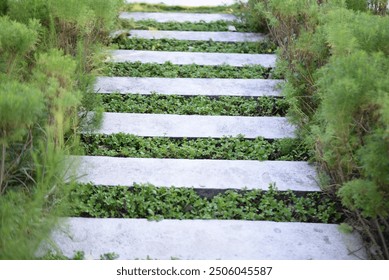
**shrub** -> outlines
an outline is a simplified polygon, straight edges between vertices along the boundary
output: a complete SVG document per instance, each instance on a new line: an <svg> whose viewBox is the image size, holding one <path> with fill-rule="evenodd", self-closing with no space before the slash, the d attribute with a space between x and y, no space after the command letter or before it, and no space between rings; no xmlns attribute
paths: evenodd
<svg viewBox="0 0 389 280"><path fill-rule="evenodd" d="M373 14L385 14L387 1L369 1L355 0L339 1L335 0L321 1L311 1L251 0L260 16L258 21L265 19L271 35L278 42L280 58L279 67L284 71L287 82L283 91L290 106L290 116L300 127L300 131L304 136L304 142L314 145L320 169L326 171L330 178L329 183L333 192L337 192L345 207L353 211L357 226L376 247L382 249L373 257L380 258L389 258L389 252L387 247L389 207L388 201L389 195L389 135L389 83L387 78L389 74L389 18L376 16Z"/></svg>
<svg viewBox="0 0 389 280"><path fill-rule="evenodd" d="M0 143L1 149L0 188L0 195L4 192L16 171L14 166L18 166L25 150L30 146L32 127L39 117L43 108L43 95L37 90L28 85L21 84L16 81L6 81L5 79L0 82ZM13 147L16 142L26 143L21 150L19 146Z"/></svg>
<svg viewBox="0 0 389 280"><path fill-rule="evenodd" d="M38 42L38 34L39 24L37 21L31 20L29 21L28 26L11 20L7 17L0 17L0 54L1 52L0 61L0 72L6 73L10 75L13 73L16 65L23 62L23 58L30 52L34 50Z"/></svg>
<svg viewBox="0 0 389 280"><path fill-rule="evenodd" d="M86 96L93 95L84 94L84 106L80 106L81 96L80 91L88 92L92 80L93 60L99 45L107 41L109 31L115 22L117 10L121 1L117 0L104 1L24 0L0 1L0 15L8 14L0 18L0 209L0 259L33 259L43 239L47 237L62 208L66 189L64 188L65 152L70 146L65 146L64 137L65 133L76 135L79 106L85 110L93 110L93 105Z"/></svg>
<svg viewBox="0 0 389 280"><path fill-rule="evenodd" d="M76 120L77 107L79 104L80 98L80 94L76 88L76 62L69 56L65 56L62 51L56 50L51 50L47 53L40 54L37 59L35 67L32 73L32 80L40 89L44 93L47 111L47 124L49 129L52 129L53 136L58 147L63 147L63 143L64 135L70 128L72 121Z"/></svg>
<svg viewBox="0 0 389 280"><path fill-rule="evenodd" d="M5 15L7 13L8 7L8 0L0 0L0 16Z"/></svg>

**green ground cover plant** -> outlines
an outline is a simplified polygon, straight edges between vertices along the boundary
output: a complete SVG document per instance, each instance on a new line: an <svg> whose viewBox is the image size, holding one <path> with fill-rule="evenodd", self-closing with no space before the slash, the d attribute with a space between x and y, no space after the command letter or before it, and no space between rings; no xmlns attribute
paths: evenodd
<svg viewBox="0 0 389 280"><path fill-rule="evenodd" d="M175 65L170 62L167 62L163 64L135 62L128 62L124 63L107 63L104 74L108 76L129 77L154 77L177 78L229 78L242 79L269 78L269 74L273 79L278 79L282 77L279 73L272 69L263 67L259 65L252 66L236 67L227 65L217 66L201 66L193 64L191 65Z"/></svg>
<svg viewBox="0 0 389 280"><path fill-rule="evenodd" d="M154 94L150 95L130 94L101 94L101 98L103 102L104 112L129 113L169 114L188 115L201 115L244 116L284 116L289 108L284 98L261 97L257 98L234 97L220 96L220 97L196 96L191 97L174 95L166 95Z"/></svg>
<svg viewBox="0 0 389 280"><path fill-rule="evenodd" d="M143 50L158 51L171 51L210 52L233 53L246 53L253 54L257 53L270 54L274 53L276 48L275 44L269 41L253 42L238 42L234 43L222 42L215 42L211 40L207 41L190 41L170 39L158 39L152 40L136 38L129 38L125 39L121 39L114 41L118 46L119 49Z"/></svg>
<svg viewBox="0 0 389 280"><path fill-rule="evenodd" d="M152 137L150 138L120 133L111 135L91 134L82 134L81 139L85 154L93 156L127 157L140 158L170 158L193 159L214 159L237 160L299 160L303 161L309 159L309 154L303 145L296 139L283 139L271 141L262 138L250 139L246 139L242 136L236 137L225 137L220 139L208 138L184 139L178 139L162 137Z"/></svg>
<svg viewBox="0 0 389 280"><path fill-rule="evenodd" d="M151 220L172 219L208 219L231 220L267 220L281 222L308 222L333 223L342 221L342 215L338 210L339 205L324 195L317 193L308 193L297 195L291 191L285 192L278 192L274 187L265 192L258 190L243 191L239 192L230 190L210 198L200 197L193 188L157 188L151 185L135 185L131 188L119 187L94 186L90 184L76 186L72 190L69 197L72 205L70 216L82 217L115 218L146 218Z"/></svg>
<svg viewBox="0 0 389 280"><path fill-rule="evenodd" d="M223 21L221 20L208 23L202 22L195 23L189 22L170 22L160 23L153 20L145 20L137 21L121 20L121 26L126 29L152 30L163 30L186 31L228 31L228 26L234 26L238 32L248 32L252 31L251 28L247 27L244 23L236 21Z"/></svg>

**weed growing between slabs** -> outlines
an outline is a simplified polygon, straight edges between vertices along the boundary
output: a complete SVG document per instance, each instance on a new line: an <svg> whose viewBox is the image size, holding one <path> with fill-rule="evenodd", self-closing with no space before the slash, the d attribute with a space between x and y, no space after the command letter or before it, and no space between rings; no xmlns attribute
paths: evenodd
<svg viewBox="0 0 389 280"><path fill-rule="evenodd" d="M228 28L230 26L234 26L238 32L252 32L253 30L242 22L234 21L225 21L221 20L208 23L202 22L195 23L191 22L181 22L183 23L175 22L169 22L161 23L154 20L145 20L137 21L121 20L121 26L126 29L151 30L161 30L184 31L229 31Z"/></svg>
<svg viewBox="0 0 389 280"><path fill-rule="evenodd" d="M177 65L167 62L163 64L134 62L127 62L123 63L107 63L104 75L108 76L125 77L143 77L188 78L219 78L242 79L259 79L261 78L266 79L270 77L273 79L282 79L282 75L272 68L268 68L258 65L240 67L236 67L228 65L216 66L201 66L193 64L191 65Z"/></svg>
<svg viewBox="0 0 389 280"><path fill-rule="evenodd" d="M167 114L190 115L203 115L226 116L285 116L288 109L288 105L284 98L263 97L257 98L231 97L222 96L216 98L205 96L199 96L189 97L173 95L164 95L154 94L150 95L130 94L101 94L101 98L103 102L104 112L129 113Z"/></svg>
<svg viewBox="0 0 389 280"><path fill-rule="evenodd" d="M72 190L69 197L72 208L69 216L103 218L145 218L153 220L170 219L208 219L231 220L265 220L282 222L339 223L342 219L342 214L337 210L339 205L321 193L308 193L297 195L291 191L279 192L272 186L269 191L252 190L248 191L236 191L230 190L207 199L198 195L194 189L189 188L160 188L150 185L136 185L132 188L118 187L94 186L90 184L76 186Z"/></svg>
<svg viewBox="0 0 389 280"><path fill-rule="evenodd" d="M270 141L262 138L250 139L246 139L242 136L236 137L225 137L220 139L208 138L198 138L194 139L158 137L142 137L121 133L112 135L92 134L85 134L81 136L81 143L86 154L92 156L128 157L139 158L168 158L191 159L249 160L284 160L303 161L308 160L310 156L308 152L298 139L282 139Z"/></svg>
<svg viewBox="0 0 389 280"><path fill-rule="evenodd" d="M142 50L161 51L180 51L203 52L235 53L244 53L255 54L259 53L266 54L273 54L277 46L269 41L253 42L238 42L234 43L222 42L215 42L211 40L207 41L190 41L171 39L158 39L152 40L137 38L127 38L125 39L119 39L115 41L120 49Z"/></svg>

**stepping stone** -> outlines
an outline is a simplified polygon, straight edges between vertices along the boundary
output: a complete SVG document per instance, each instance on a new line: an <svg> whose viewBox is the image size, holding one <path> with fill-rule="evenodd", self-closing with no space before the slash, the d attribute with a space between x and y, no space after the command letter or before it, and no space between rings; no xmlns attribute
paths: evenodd
<svg viewBox="0 0 389 280"><path fill-rule="evenodd" d="M289 223L282 223L262 221L181 220L165 220L158 222L141 219L101 219L71 218L62 221L62 225L52 235L54 242L66 257L73 257L76 251L83 251L95 259L99 259L101 255L111 252L117 253L120 259L132 260L137 259L150 259L168 260L175 258L186 260L240 260L309 260L313 259L330 260L346 260L367 259L360 236L356 233L344 234L338 230L338 225L329 224Z"/></svg>
<svg viewBox="0 0 389 280"><path fill-rule="evenodd" d="M295 137L295 127L290 124L286 118L282 117L257 117L223 116L176 115L164 114L143 114L121 113L104 113L102 127L98 129L98 133L105 134L126 133L146 137L159 137L192 138L202 138L207 137L220 138L224 136L234 136L243 135L248 139L259 137L270 139L291 138Z"/></svg>
<svg viewBox="0 0 389 280"><path fill-rule="evenodd" d="M255 42L262 41L266 38L263 34L255 33L226 32L211 32L189 31L165 31L143 30L131 30L129 38L156 39L174 39L178 40L201 41L207 41L211 40L215 42L232 42L230 43L239 42Z"/></svg>
<svg viewBox="0 0 389 280"><path fill-rule="evenodd" d="M178 6L195 7L199 7L204 6L211 7L227 5L232 5L236 3L236 0L198 0L194 1L182 0L126 0L127 5L128 4L136 3L157 4L162 4L170 6ZM243 2L245 0L239 0Z"/></svg>
<svg viewBox="0 0 389 280"><path fill-rule="evenodd" d="M167 13L161 13L155 12L151 13L147 12L122 12L119 16L120 19L127 20L141 21L142 20L153 20L160 23L173 22L183 23L186 22L198 23L200 22L209 23L217 21L226 21L230 22L235 21L240 21L236 16L229 14L216 14L194 13L175 13L171 12Z"/></svg>
<svg viewBox="0 0 389 280"><path fill-rule="evenodd" d="M77 174L77 181L81 183L87 183L91 182L96 185L117 186L126 186L131 187L135 183L144 184L149 183L159 187L192 187L201 191L205 194L210 194L213 190L242 189L251 189L268 190L270 184L274 184L279 191L293 190L307 192L320 191L316 174L315 168L306 162L272 161L228 160L204 160L170 159L123 158L92 156L71 157L78 167Z"/></svg>
<svg viewBox="0 0 389 280"><path fill-rule="evenodd" d="M110 53L111 57L107 60L110 62L114 62L118 63L129 62L154 63L163 64L167 62L178 65L189 65L194 64L208 66L219 66L227 64L231 66L240 67L247 65L260 65L268 68L275 67L276 55L270 54L247 54L225 53L212 53L190 52L178 52L156 51L116 50L115 50Z"/></svg>
<svg viewBox="0 0 389 280"><path fill-rule="evenodd" d="M198 96L196 95L215 96L235 96L250 97L273 96L280 96L280 90L276 87L282 84L283 80L257 79L215 79L169 78L143 78L121 77L98 77L94 88L97 93L136 93L146 95L155 93L167 95Z"/></svg>

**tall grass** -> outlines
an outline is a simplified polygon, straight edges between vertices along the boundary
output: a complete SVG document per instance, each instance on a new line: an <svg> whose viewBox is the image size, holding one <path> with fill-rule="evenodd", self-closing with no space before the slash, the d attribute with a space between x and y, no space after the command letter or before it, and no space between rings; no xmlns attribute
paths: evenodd
<svg viewBox="0 0 389 280"><path fill-rule="evenodd" d="M47 238L58 217L66 206L64 199L66 192L65 182L66 158L68 149L76 149L77 130L80 123L80 113L98 110L98 100L94 100L91 88L97 59L103 45L108 42L109 31L114 27L121 1L117 0L102 1L80 0L9 0L0 2L0 43L0 259L33 259L41 242ZM65 137L74 141L64 142Z"/></svg>
<svg viewBox="0 0 389 280"><path fill-rule="evenodd" d="M278 43L280 60L278 66L284 71L287 83L283 91L290 106L289 118L300 127L300 133L316 152L315 158L326 178L325 189L337 194L350 217L349 222L362 233L369 247L377 248L372 258L389 259L388 241L389 235L389 116L389 81L389 19L386 7L389 1L348 0L344 1L332 0L323 1L309 0L284 1L280 0L250 0L251 20L256 17L259 24L266 25L273 39Z"/></svg>

